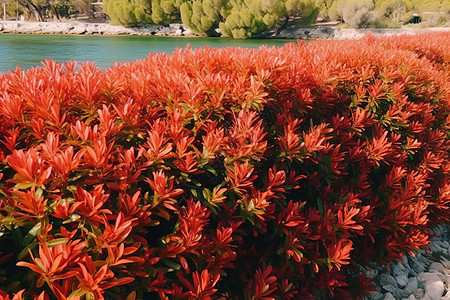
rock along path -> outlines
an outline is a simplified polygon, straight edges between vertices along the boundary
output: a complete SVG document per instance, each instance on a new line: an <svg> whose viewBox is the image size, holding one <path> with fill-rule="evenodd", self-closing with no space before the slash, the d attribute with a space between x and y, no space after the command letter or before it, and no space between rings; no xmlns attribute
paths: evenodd
<svg viewBox="0 0 450 300"><path fill-rule="evenodd" d="M371 293L370 299L379 300L450 300L450 225L441 225L436 227L432 230L432 234L436 236L429 245L432 250L420 250L413 256L409 255L405 255L400 262L392 262L387 267L379 267L368 270L364 270L367 276L373 278L377 288L377 291Z"/></svg>

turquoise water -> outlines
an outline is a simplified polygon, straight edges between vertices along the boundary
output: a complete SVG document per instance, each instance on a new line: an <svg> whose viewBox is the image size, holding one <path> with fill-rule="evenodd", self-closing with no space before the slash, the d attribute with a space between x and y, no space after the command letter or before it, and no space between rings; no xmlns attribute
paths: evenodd
<svg viewBox="0 0 450 300"><path fill-rule="evenodd" d="M45 59L53 59L59 62L74 60L78 62L93 61L100 67L107 67L112 65L116 62L123 62L145 58L149 52L158 52L171 53L178 48L185 48L188 44L193 48L209 46L210 47L236 47L257 48L263 45L272 46L280 46L294 40L236 40L220 38L204 38L137 36L91 36L45 35L30 35L0 34L0 73L4 73L15 69L17 65L24 69L39 65Z"/></svg>

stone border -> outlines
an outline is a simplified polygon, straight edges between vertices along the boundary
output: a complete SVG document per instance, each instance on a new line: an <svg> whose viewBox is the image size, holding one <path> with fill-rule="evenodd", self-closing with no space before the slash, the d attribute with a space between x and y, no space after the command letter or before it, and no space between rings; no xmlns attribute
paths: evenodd
<svg viewBox="0 0 450 300"><path fill-rule="evenodd" d="M191 30L180 24L170 24L169 26L153 25L149 25L137 28L128 28L121 26L116 26L105 23L92 23L70 22L39 22L17 21L0 21L0 33L23 34L56 34L79 35L131 35L154 36L194 36Z"/></svg>
<svg viewBox="0 0 450 300"><path fill-rule="evenodd" d="M387 36L405 34L412 35L427 32L446 31L450 31L450 27L441 27L418 29L410 28L406 27L398 29L379 29L375 28L361 29L342 29L334 27L319 27L315 28L304 28L292 30L284 30L274 37L281 38L286 38L293 39L297 38L304 39L358 39L363 37L368 34L371 34L375 36Z"/></svg>

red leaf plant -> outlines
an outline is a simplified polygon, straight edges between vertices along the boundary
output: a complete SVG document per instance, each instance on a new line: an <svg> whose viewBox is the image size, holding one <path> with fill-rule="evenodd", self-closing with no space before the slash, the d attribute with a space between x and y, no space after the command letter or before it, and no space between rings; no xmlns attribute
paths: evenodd
<svg viewBox="0 0 450 300"><path fill-rule="evenodd" d="M92 64L44 62L43 66L0 75L0 299L343 299L367 297L374 286L360 271L370 263L384 264L428 245L432 225L450 222L450 54L450 34L445 32L412 36L368 37L353 41L319 41L311 43L290 43L280 48L240 49L236 48L176 50L173 55L151 54L144 60L115 65L103 71Z"/></svg>

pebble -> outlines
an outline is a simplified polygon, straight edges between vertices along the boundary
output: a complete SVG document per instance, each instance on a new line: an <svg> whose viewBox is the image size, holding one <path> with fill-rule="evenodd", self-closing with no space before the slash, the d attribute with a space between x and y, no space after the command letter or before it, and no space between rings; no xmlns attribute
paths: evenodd
<svg viewBox="0 0 450 300"><path fill-rule="evenodd" d="M446 255L450 254L450 250L449 235L445 226L441 226L433 230L438 237L432 239L430 245L431 251L423 249L417 251L414 256L410 255L404 255L400 261L389 263L387 267L378 267L372 264L370 269L365 269L367 276L373 278L378 290L374 292L370 292L370 300L394 299L397 300L450 300L450 258Z"/></svg>
<svg viewBox="0 0 450 300"><path fill-rule="evenodd" d="M369 292L370 296L370 299L373 300L379 300L383 299L384 295L381 292L377 291L371 291Z"/></svg>
<svg viewBox="0 0 450 300"><path fill-rule="evenodd" d="M398 290L398 286L394 286L394 285L389 284L387 285L383 285L382 287L385 291L393 293Z"/></svg>
<svg viewBox="0 0 450 300"><path fill-rule="evenodd" d="M441 281L434 281L432 282L427 282L425 285L425 293L424 298L427 299L427 298L431 300L441 300L439 299L443 296L444 290L445 292L444 283Z"/></svg>
<svg viewBox="0 0 450 300"><path fill-rule="evenodd" d="M384 300L396 300L394 296L389 292L384 295Z"/></svg>
<svg viewBox="0 0 450 300"><path fill-rule="evenodd" d="M396 279L392 276L386 273L379 275L379 281L380 285L384 287L385 286L391 285L397 288L397 283Z"/></svg>
<svg viewBox="0 0 450 300"><path fill-rule="evenodd" d="M408 283L408 279L406 275L400 275L395 277L397 283L400 288L404 288Z"/></svg>
<svg viewBox="0 0 450 300"><path fill-rule="evenodd" d="M424 295L424 290L422 288L418 288L414 294L414 295L417 299L421 299Z"/></svg>
<svg viewBox="0 0 450 300"><path fill-rule="evenodd" d="M440 278L437 273L424 272L419 274L418 275L417 277L419 281L426 283L440 281Z"/></svg>
<svg viewBox="0 0 450 300"><path fill-rule="evenodd" d="M391 271L394 276L396 277L400 276L404 276L406 277L409 272L407 268L400 262L397 263L392 265Z"/></svg>
<svg viewBox="0 0 450 300"><path fill-rule="evenodd" d="M413 262L412 260L412 266L411 266L414 271L419 274L420 273L425 272L426 268L423 263L422 263L418 261L414 260Z"/></svg>
<svg viewBox="0 0 450 300"><path fill-rule="evenodd" d="M434 271L439 273L443 273L444 269L445 269L443 265L441 264L443 263L438 262L434 262L430 264L429 271L432 272Z"/></svg>
<svg viewBox="0 0 450 300"><path fill-rule="evenodd" d="M418 288L418 281L416 277L412 277L408 279L408 283L405 288L406 291L410 293L414 293Z"/></svg>

